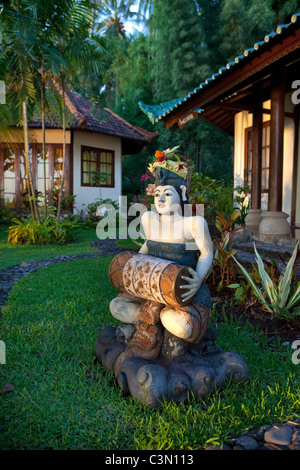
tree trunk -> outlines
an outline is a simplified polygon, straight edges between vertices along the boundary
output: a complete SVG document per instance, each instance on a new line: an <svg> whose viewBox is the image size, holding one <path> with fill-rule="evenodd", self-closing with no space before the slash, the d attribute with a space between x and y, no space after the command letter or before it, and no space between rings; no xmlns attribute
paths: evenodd
<svg viewBox="0 0 300 470"><path fill-rule="evenodd" d="M31 211L33 218L40 222L40 218L36 202L35 194L35 190L33 182L30 164L30 152L28 132L27 104L26 99L22 104L23 121L24 141L24 155L25 163L27 170L27 177L28 193Z"/></svg>
<svg viewBox="0 0 300 470"><path fill-rule="evenodd" d="M44 187L44 216L46 219L47 215L47 195L46 190L47 192L46 183L46 162L45 141L45 90L44 75L43 77L44 72L42 69L42 85L41 90L42 112L42 147L43 165Z"/></svg>
<svg viewBox="0 0 300 470"><path fill-rule="evenodd" d="M65 174L65 170L66 148L66 132L65 111L65 78L62 78L62 106L63 128L63 155L62 170L62 174L61 185L58 200L57 217L57 221L61 220L60 219L63 194L63 193Z"/></svg>

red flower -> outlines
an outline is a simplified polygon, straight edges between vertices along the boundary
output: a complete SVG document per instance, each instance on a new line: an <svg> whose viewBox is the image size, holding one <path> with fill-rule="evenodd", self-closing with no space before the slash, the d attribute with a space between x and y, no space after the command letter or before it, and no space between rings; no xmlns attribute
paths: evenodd
<svg viewBox="0 0 300 470"><path fill-rule="evenodd" d="M143 181L149 177L147 174L143 174L140 180L141 181Z"/></svg>

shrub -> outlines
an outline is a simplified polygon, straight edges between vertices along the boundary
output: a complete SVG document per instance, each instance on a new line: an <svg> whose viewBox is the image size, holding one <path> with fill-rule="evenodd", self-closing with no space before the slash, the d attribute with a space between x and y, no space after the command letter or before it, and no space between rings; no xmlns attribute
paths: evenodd
<svg viewBox="0 0 300 470"><path fill-rule="evenodd" d="M64 213L68 212L72 212L75 203L76 195L71 195L63 193L61 205L61 209ZM53 190L53 205L57 212L60 189L61 188L56 187Z"/></svg>
<svg viewBox="0 0 300 470"><path fill-rule="evenodd" d="M99 220L101 216L97 214L97 210L100 205L112 205L116 210L116 212L119 208L119 204L115 201L109 198L105 199L98 198L92 203L87 204L83 204L83 205L86 209L87 214L90 220L93 221L99 221Z"/></svg>
<svg viewBox="0 0 300 470"><path fill-rule="evenodd" d="M285 267L279 278L271 277L266 266L263 262L255 246L254 247L256 256L257 266L256 273L248 273L246 269L234 258L236 262L252 288L254 296L258 299L264 309L270 313L274 314L279 317L286 318L292 318L300 315L300 281L295 285L293 287L293 268L297 254L299 244L297 244L289 261ZM261 288L257 283L257 277L261 286Z"/></svg>
<svg viewBox="0 0 300 470"><path fill-rule="evenodd" d="M8 241L14 245L33 245L58 244L63 244L72 241L74 238L73 230L78 226L73 222L68 220L58 222L54 217L49 216L40 222L34 220L30 218L19 220L14 218L12 221L15 225L10 226L9 229Z"/></svg>
<svg viewBox="0 0 300 470"><path fill-rule="evenodd" d="M2 196L1 198L1 193L5 190L1 189L0 192L0 222L1 224L5 224L10 223L10 222L12 218L12 214L11 210L7 207L6 207L4 198Z"/></svg>
<svg viewBox="0 0 300 470"><path fill-rule="evenodd" d="M216 220L217 215L221 216L228 220L238 208L240 211L239 215L235 222L241 226L245 226L245 220L249 207L249 202L247 201L246 188L238 185L235 189L232 182L228 183L222 180L216 180L196 172L191 174L191 189L190 200L193 205L200 204L204 204L205 208L205 219L209 222L214 224Z"/></svg>

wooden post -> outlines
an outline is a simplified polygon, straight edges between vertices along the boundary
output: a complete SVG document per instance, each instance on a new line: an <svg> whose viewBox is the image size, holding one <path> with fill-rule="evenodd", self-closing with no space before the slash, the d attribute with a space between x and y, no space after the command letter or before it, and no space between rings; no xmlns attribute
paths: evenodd
<svg viewBox="0 0 300 470"><path fill-rule="evenodd" d="M70 179L70 144L66 144L66 151L65 170L65 195L69 195L71 194Z"/></svg>
<svg viewBox="0 0 300 470"><path fill-rule="evenodd" d="M49 173L48 192L48 200L50 205L54 204L53 203L53 199L54 179L54 160L55 156L54 145L48 145L50 146L46 146L46 153L48 150L49 166Z"/></svg>
<svg viewBox="0 0 300 470"><path fill-rule="evenodd" d="M253 116L252 135L252 169L251 192L251 209L257 210L261 209L261 189L262 167L262 129L263 125L262 108L262 84L258 83L253 86L254 106Z"/></svg>
<svg viewBox="0 0 300 470"><path fill-rule="evenodd" d="M0 145L0 200L3 199L4 181L4 146Z"/></svg>
<svg viewBox="0 0 300 470"><path fill-rule="evenodd" d="M21 176L20 161L20 157L21 149L19 145L16 145L14 149L15 155L15 206L17 214L21 214Z"/></svg>
<svg viewBox="0 0 300 470"><path fill-rule="evenodd" d="M299 124L300 120L299 119L300 109L299 105L294 107L294 141L293 164L292 188L291 218L291 225L294 226L296 223L296 212L297 198L296 200L297 194L297 188L298 180L297 182L298 172L298 163L299 141ZM295 230L293 227L292 231L294 238L295 236Z"/></svg>
<svg viewBox="0 0 300 470"><path fill-rule="evenodd" d="M284 70L274 70L272 74L271 85L271 115L270 138L270 172L268 208L269 211L274 211L281 212L282 208L282 189L283 181L282 177L283 169L283 144L284 122L285 87L285 75Z"/></svg>

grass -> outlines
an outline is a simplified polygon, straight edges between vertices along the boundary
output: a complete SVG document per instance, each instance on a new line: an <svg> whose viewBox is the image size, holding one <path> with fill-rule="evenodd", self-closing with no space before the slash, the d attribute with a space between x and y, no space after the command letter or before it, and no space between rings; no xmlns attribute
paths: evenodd
<svg viewBox="0 0 300 470"><path fill-rule="evenodd" d="M8 226L0 226L0 269L27 261L54 257L64 255L73 255L92 252L96 251L90 245L90 241L97 239L95 228L87 229L83 229L79 228L74 230L76 239L76 243L71 243L64 245L22 245L18 246L7 243L8 231Z"/></svg>
<svg viewBox="0 0 300 470"><path fill-rule="evenodd" d="M255 330L249 325L242 326L221 312L213 314L212 325L217 328L219 335L218 343L223 349L241 354L249 366L249 382L237 385L230 383L223 389L202 400L191 399L187 404L164 403L160 409L150 410L145 406L122 394L113 377L99 363L94 361L94 346L99 330L105 326L118 323L109 313L109 302L118 292L109 284L107 272L111 257L74 261L45 267L21 280L14 285L0 319L1 338L6 344L6 365L0 365L0 389L10 382L14 387L12 392L0 394L0 449L138 450L197 449L210 444L225 443L242 432L266 424L270 424L298 417L300 407L299 367L291 362L292 349L279 344L271 347L265 334Z"/></svg>

